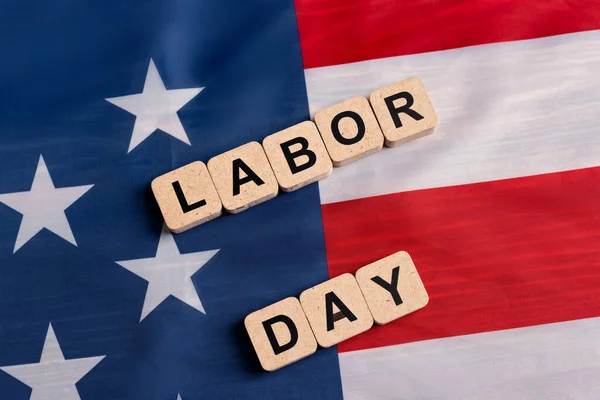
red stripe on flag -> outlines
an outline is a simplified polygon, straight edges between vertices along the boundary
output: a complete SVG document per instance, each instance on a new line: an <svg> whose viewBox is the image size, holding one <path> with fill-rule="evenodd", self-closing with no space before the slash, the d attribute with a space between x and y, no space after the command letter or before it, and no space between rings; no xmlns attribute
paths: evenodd
<svg viewBox="0 0 600 400"><path fill-rule="evenodd" d="M468 1L446 0L406 0L400 1L378 0L295 0L296 10L305 68L311 68L379 58L442 50L489 43L528 39L595 29L600 29L600 7L596 0L525 0L521 1L505 0L476 0Z"/></svg>
<svg viewBox="0 0 600 400"><path fill-rule="evenodd" d="M384 326L378 327L340 344L340 352L428 339L535 325L589 317L600 316L600 167L580 170L466 185L399 193L324 205L322 209L330 277L347 272L354 273L359 267L400 250L406 250L411 254L430 296L430 303L423 309Z"/></svg>

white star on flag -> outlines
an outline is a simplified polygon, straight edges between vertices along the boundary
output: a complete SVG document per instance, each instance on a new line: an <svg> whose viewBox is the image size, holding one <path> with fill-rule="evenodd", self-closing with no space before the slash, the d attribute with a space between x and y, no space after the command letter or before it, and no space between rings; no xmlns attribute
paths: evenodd
<svg viewBox="0 0 600 400"><path fill-rule="evenodd" d="M23 215L13 252L14 253L40 231L45 228L76 246L77 244L64 211L94 186L88 185L60 188L55 188L47 167L41 154L30 191L0 194L0 201Z"/></svg>
<svg viewBox="0 0 600 400"><path fill-rule="evenodd" d="M167 90L152 59L151 58L142 93L110 98L106 100L136 116L128 153L158 129L163 131L189 145L191 144L177 113L186 104L202 91L205 87Z"/></svg>
<svg viewBox="0 0 600 400"><path fill-rule="evenodd" d="M81 400L75 384L81 379L106 356L100 356L66 360L50 323L39 363L2 367L0 369L32 388L30 400Z"/></svg>
<svg viewBox="0 0 600 400"><path fill-rule="evenodd" d="M212 250L185 254L181 254L170 231L163 226L157 250L155 257L116 262L120 265L139 276L148 281L148 285L140 321L144 318L170 295L171 295L201 312L206 313L192 281L191 277L211 259L219 250Z"/></svg>

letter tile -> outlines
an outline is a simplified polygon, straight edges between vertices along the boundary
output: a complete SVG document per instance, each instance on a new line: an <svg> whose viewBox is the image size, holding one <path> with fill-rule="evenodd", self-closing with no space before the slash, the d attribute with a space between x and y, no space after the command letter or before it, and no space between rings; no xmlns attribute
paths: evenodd
<svg viewBox="0 0 600 400"><path fill-rule="evenodd" d="M278 184L262 146L257 142L250 142L211 158L208 162L208 169L216 187L224 207L228 212L234 214L273 198L278 194Z"/></svg>
<svg viewBox="0 0 600 400"><path fill-rule="evenodd" d="M218 217L222 214L222 204L207 168L203 162L196 161L155 178L151 183L151 187L168 229L176 233L180 233Z"/></svg>
<svg viewBox="0 0 600 400"><path fill-rule="evenodd" d="M262 367L267 371L273 371L313 354L317 348L317 343L298 299L290 297L249 314L245 319L245 326Z"/></svg>
<svg viewBox="0 0 600 400"><path fill-rule="evenodd" d="M407 252L401 251L363 267L357 271L356 278L375 321L379 325L385 324L422 308L428 304L429 297L412 260Z"/></svg>
<svg viewBox="0 0 600 400"><path fill-rule="evenodd" d="M326 177L331 173L333 166L316 126L312 121L306 121L266 137L263 142L263 146L282 191L291 192Z"/></svg>
<svg viewBox="0 0 600 400"><path fill-rule="evenodd" d="M381 150L383 146L384 138L376 119L367 99L363 97L356 97L319 111L315 115L315 121L334 166L343 166Z"/></svg>
<svg viewBox="0 0 600 400"><path fill-rule="evenodd" d="M315 286L302 292L300 296L300 302L319 345L323 347L329 347L368 330L373 326L373 319L354 276L347 273Z"/></svg>
<svg viewBox="0 0 600 400"><path fill-rule="evenodd" d="M438 122L438 118L422 82L419 78L413 77L374 91L370 97L370 102L385 137L385 146L394 147L411 140L424 136L433 132Z"/></svg>

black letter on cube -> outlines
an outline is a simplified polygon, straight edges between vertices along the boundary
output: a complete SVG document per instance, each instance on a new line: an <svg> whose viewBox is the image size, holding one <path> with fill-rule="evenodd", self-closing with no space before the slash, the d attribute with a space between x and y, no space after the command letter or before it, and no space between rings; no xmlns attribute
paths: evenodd
<svg viewBox="0 0 600 400"><path fill-rule="evenodd" d="M399 293L397 289L398 285L399 275L399 265L392 270L392 280L390 284L378 276L371 278L372 281L380 286L386 290L391 294L396 305L402 304L403 302Z"/></svg>
<svg viewBox="0 0 600 400"><path fill-rule="evenodd" d="M188 203L184 193L179 182L180 181L174 181L172 185L177 197L179 203L184 213L187 213L201 207L206 205L206 201L203 199L191 204Z"/></svg>
<svg viewBox="0 0 600 400"><path fill-rule="evenodd" d="M335 139L340 143L346 145L350 145L354 144L358 142L364 137L366 130L364 122L362 118L358 113L351 111L343 111L336 115L333 119L331 123L331 127L332 133ZM352 118L355 122L357 127L357 131L356 135L352 138L345 138L341 133L339 129L339 124L342 119L347 117L347 118Z"/></svg>
<svg viewBox="0 0 600 400"><path fill-rule="evenodd" d="M325 296L327 331L330 331L334 329L334 323L339 320L346 318L350 320L351 322L356 320L357 318L339 298L336 294L332 292L328 292ZM333 303L340 311L334 314L333 309Z"/></svg>
<svg viewBox="0 0 600 400"><path fill-rule="evenodd" d="M410 108L414 104L414 99L412 95L408 92L401 92L385 98L384 100L386 104L396 128L402 127L402 123L399 116L402 113L409 115L413 119L418 121L424 118L421 114ZM406 104L400 107L395 107L393 102L401 98L406 100Z"/></svg>
<svg viewBox="0 0 600 400"><path fill-rule="evenodd" d="M287 316L283 315L278 315L267 320L262 323L266 333L268 339L271 345L275 355L277 355L290 349L294 347L298 341L298 332L296 327L292 319ZM276 323L284 323L287 327L290 333L290 341L284 345L279 344L275 335L272 325Z"/></svg>
<svg viewBox="0 0 600 400"><path fill-rule="evenodd" d="M234 160L233 161L233 196L240 194L240 187L244 184L252 181L258 186L264 185L264 181L251 169L239 158ZM244 172L247 176L243 178L240 178L240 170Z"/></svg>
<svg viewBox="0 0 600 400"><path fill-rule="evenodd" d="M308 149L308 141L303 137L298 137L282 143L280 145L285 158L292 173L295 174L303 171L315 165L316 161L316 156L314 152ZM295 159L303 155L308 157L308 161L300 165L297 165ZM301 144L301 148L293 152L290 151L290 147L297 144Z"/></svg>

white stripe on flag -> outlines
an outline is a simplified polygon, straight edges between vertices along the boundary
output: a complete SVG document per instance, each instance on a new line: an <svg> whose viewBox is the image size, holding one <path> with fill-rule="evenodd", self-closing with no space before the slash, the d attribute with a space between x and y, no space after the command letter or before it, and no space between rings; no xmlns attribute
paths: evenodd
<svg viewBox="0 0 600 400"><path fill-rule="evenodd" d="M339 355L343 389L345 399L448 399L473 400L558 399L597 400L600 396L600 318L589 319L486 333L432 340L407 344L343 353Z"/></svg>
<svg viewBox="0 0 600 400"><path fill-rule="evenodd" d="M306 70L308 96L311 113L330 105L357 95L368 95L372 90L411 76L418 76L422 78L439 116L439 126L433 134L393 149L388 149L355 163L335 170L330 176L320 182L321 202L328 203L403 191L478 182L561 171L600 165L600 78L600 30L523 41L491 44L437 52L382 59Z"/></svg>

